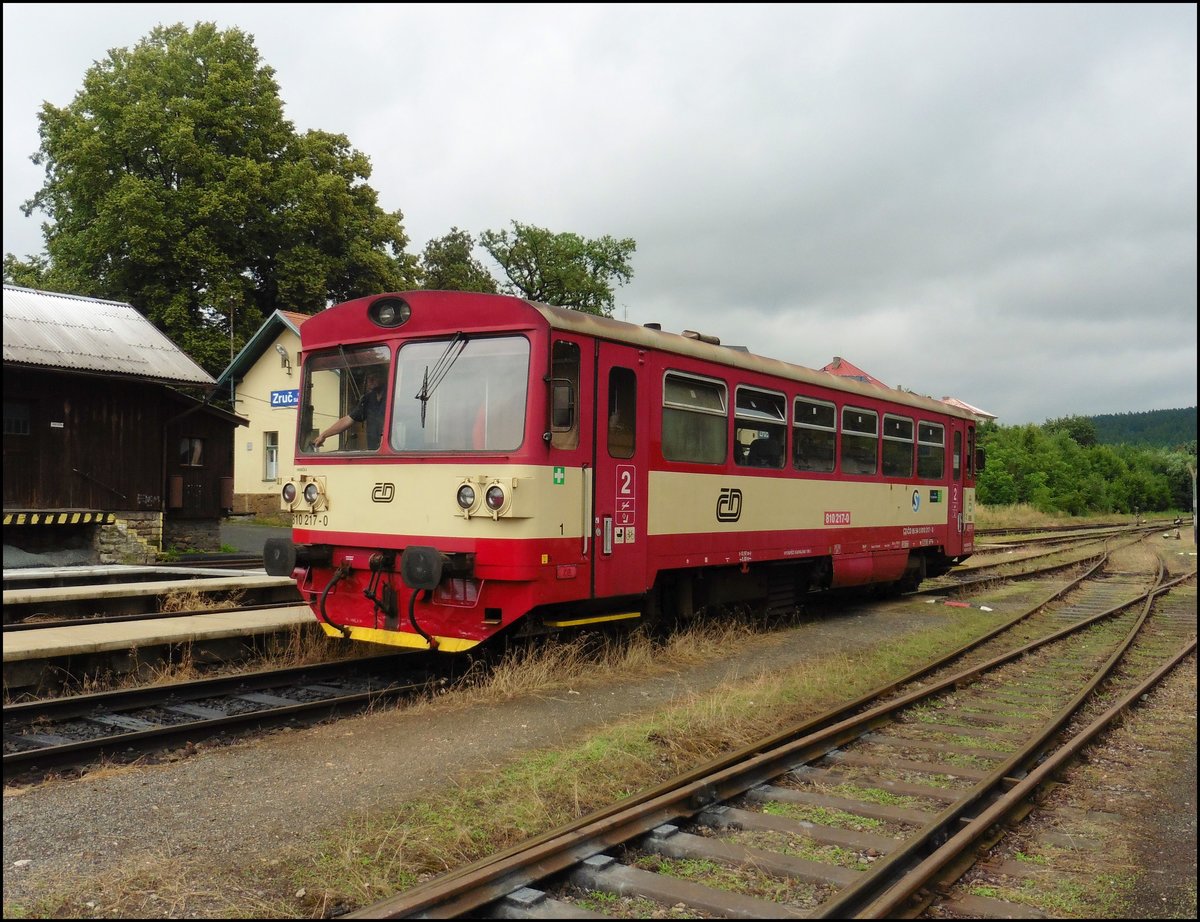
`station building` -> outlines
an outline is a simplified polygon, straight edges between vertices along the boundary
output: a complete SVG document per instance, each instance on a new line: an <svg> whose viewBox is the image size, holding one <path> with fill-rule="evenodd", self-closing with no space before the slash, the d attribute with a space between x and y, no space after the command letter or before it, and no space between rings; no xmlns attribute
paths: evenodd
<svg viewBox="0 0 1200 922"><path fill-rule="evenodd" d="M276 309L264 322L217 380L217 391L226 397L237 414L247 419L247 429L239 432L234 451L232 510L234 514L278 515L280 511L279 492L283 483L292 478L297 426L301 353L300 329L309 315Z"/></svg>
<svg viewBox="0 0 1200 922"><path fill-rule="evenodd" d="M5 285L3 293L3 507L4 545L31 555L64 548L82 551L91 563L148 563L165 549L219 551L221 518L232 505L234 431L248 421L209 402L217 382L130 304Z"/></svg>

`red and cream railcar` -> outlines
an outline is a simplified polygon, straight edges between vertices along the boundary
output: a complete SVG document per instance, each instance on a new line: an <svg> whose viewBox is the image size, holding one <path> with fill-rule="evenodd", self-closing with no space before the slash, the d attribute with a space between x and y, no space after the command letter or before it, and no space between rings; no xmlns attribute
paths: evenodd
<svg viewBox="0 0 1200 922"><path fill-rule="evenodd" d="M283 505L294 514L293 541L269 541L265 553L268 572L293 575L329 635L451 652L465 650L507 629L538 630L664 614L685 615L704 605L749 599L787 608L806 590L872 584L917 585L924 576L940 574L972 552L975 474L974 418L944 403L757 356L695 334L679 335L505 296L419 291L362 298L328 309L305 323L295 480L283 486ZM388 403L381 435L354 411L369 371L386 374ZM313 438L349 414L350 427L314 447Z"/></svg>

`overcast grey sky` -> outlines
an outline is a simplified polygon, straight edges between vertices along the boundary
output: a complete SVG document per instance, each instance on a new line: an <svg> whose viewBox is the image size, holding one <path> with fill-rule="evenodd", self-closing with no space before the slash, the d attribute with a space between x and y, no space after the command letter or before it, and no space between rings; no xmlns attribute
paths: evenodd
<svg viewBox="0 0 1200 922"><path fill-rule="evenodd" d="M370 157L382 207L402 211L413 254L454 226L475 234L517 221L562 232L636 239L632 283L617 289L617 318L709 333L757 352L819 369L838 354L890 384L937 396L955 396L1015 424L1059 417L1194 406L1197 401L1197 16L1196 5L947 6L386 4L5 4L4 25L4 250L22 257L42 251L41 213L25 218L19 208L39 187L37 113L43 101L68 106L89 67L111 48L133 46L157 24L213 22L252 33L264 63L275 69L286 114L298 128L340 132Z"/></svg>

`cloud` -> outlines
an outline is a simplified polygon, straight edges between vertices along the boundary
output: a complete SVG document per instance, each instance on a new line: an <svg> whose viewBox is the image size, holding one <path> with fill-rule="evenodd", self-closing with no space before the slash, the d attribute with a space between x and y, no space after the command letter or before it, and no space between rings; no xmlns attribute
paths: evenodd
<svg viewBox="0 0 1200 922"><path fill-rule="evenodd" d="M296 126L345 133L371 160L382 206L403 211L413 253L454 226L478 234L516 220L562 232L635 238L634 280L617 291L617 317L709 332L766 354L818 368L839 354L882 379L925 393L955 395L1015 423L1069 415L1168 408L1196 404L1196 9L1185 5L1019 6L570 5L305 5L283 15L267 4L61 5L5 4L5 250L21 254L41 248L36 224L15 210L41 183L27 159L36 148L36 104L70 102L89 64L110 47L134 44L158 22L212 20L252 32ZM55 32L55 56L43 54L46 30Z"/></svg>

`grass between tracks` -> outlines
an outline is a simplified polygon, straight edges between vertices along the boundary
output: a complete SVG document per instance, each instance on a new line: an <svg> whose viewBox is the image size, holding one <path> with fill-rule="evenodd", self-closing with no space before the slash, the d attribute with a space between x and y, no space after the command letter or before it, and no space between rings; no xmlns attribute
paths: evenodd
<svg viewBox="0 0 1200 922"><path fill-rule="evenodd" d="M965 610L961 619L869 651L823 656L781 672L724 685L652 714L606 726L585 741L568 748L525 753L520 759L498 769L465 775L458 784L386 811L360 815L329 835L315 857L293 867L297 887L303 890L310 910L318 915L336 906L362 906L411 887L430 876L470 862L558 826L770 734L897 677L941 651L953 649L995 623L995 616ZM583 654L579 645L556 646L504 664L494 680L511 693L605 680L638 673L651 663L686 663L712 659L715 651L727 648L732 639L717 632L750 632L749 626L702 626L677 637L662 651L641 640L611 651L604 662ZM476 692L494 701L496 687L490 683Z"/></svg>

